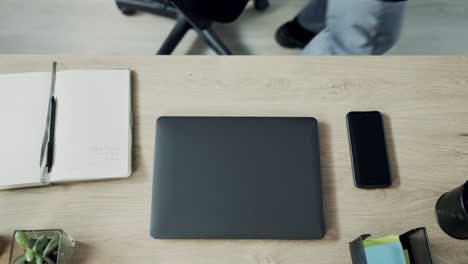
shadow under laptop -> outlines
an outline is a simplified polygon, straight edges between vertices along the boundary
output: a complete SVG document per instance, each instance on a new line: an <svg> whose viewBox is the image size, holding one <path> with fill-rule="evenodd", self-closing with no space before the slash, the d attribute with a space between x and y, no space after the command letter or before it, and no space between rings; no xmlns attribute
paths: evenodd
<svg viewBox="0 0 468 264"><path fill-rule="evenodd" d="M326 234L323 240L339 240L338 212L336 193L336 178L333 166L334 163L332 155L332 149L331 130L329 125L323 122L319 122L320 153L323 197L324 205L324 211L326 226Z"/></svg>

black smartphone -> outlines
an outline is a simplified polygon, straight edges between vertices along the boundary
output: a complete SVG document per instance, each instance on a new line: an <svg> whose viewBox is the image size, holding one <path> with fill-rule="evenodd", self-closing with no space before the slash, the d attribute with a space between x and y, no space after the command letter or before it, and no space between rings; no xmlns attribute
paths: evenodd
<svg viewBox="0 0 468 264"><path fill-rule="evenodd" d="M380 112L376 111L371 111L367 112L349 112L346 117L347 121L349 139L352 165L354 181L355 185L360 188L385 188L391 186L392 180L387 152L386 142L384 134L383 120Z"/></svg>

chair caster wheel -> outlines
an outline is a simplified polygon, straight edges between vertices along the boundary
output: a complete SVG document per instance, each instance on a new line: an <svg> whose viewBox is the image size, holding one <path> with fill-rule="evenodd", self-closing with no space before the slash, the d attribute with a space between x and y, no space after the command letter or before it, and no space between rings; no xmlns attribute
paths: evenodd
<svg viewBox="0 0 468 264"><path fill-rule="evenodd" d="M256 10L259 11L263 11L269 7L269 1L267 0L255 0L255 1L254 5Z"/></svg>
<svg viewBox="0 0 468 264"><path fill-rule="evenodd" d="M136 12L136 10L128 8L123 7L119 7L119 9L121 12L123 14L127 16L131 16L135 14Z"/></svg>

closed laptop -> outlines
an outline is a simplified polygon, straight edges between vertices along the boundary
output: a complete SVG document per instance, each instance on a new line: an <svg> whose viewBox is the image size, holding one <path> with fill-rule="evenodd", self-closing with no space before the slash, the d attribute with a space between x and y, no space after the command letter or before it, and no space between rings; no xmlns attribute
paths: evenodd
<svg viewBox="0 0 468 264"><path fill-rule="evenodd" d="M156 238L213 238L234 239L239 238L274 239L318 239L324 237L325 229L323 213L318 130L317 120L310 117L174 117L161 117L157 120L156 131L151 226L151 235Z"/></svg>

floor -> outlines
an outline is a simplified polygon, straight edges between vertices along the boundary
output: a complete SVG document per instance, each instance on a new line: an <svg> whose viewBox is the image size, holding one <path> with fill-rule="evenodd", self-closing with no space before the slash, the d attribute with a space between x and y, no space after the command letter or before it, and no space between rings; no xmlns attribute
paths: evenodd
<svg viewBox="0 0 468 264"><path fill-rule="evenodd" d="M0 0L0 53L33 53L37 54L50 53L73 54L136 55L149 55L155 52L174 24L173 20L148 14L140 13L130 17L122 15L116 7L113 0L83 0L79 1L51 0L32 1L28 0ZM404 29L399 43L388 54L434 55L451 54L468 54L468 0L409 0ZM295 15L308 0L271 0L271 7L263 12L256 12L251 4L234 24L216 25L215 28L235 54L276 55L298 55L298 50L290 50L282 48L275 43L273 37L276 28ZM176 50L174 54L214 54L196 36L194 32L190 32Z"/></svg>

